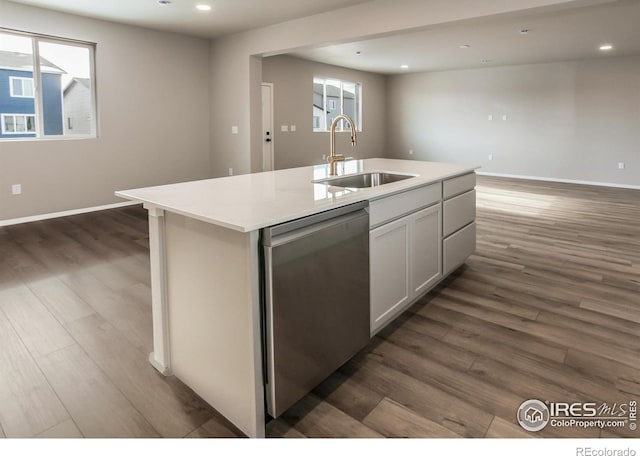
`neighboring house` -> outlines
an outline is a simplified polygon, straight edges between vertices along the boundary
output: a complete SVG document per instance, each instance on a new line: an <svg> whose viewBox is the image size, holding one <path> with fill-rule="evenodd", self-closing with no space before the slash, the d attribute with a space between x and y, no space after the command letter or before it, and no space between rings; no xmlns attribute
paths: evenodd
<svg viewBox="0 0 640 456"><path fill-rule="evenodd" d="M0 138L36 137L33 71L33 58L31 54L4 51L0 51ZM63 135L62 108L62 88L61 77L65 71L42 57L40 63L42 78L43 121L45 135Z"/></svg>
<svg viewBox="0 0 640 456"><path fill-rule="evenodd" d="M324 100L323 85L314 83L313 104L313 129L327 130L336 117L341 114L342 110L340 103L340 88L332 85L326 85L327 92L326 97L327 106L323 109ZM344 113L355 119L355 94L351 92L343 90ZM326 125L323 124L323 110L326 115Z"/></svg>
<svg viewBox="0 0 640 456"><path fill-rule="evenodd" d="M73 78L65 88L63 92L64 117L65 123L65 134L74 135L86 135L91 134L92 123L91 122L92 103L91 80L87 78Z"/></svg>
<svg viewBox="0 0 640 456"><path fill-rule="evenodd" d="M329 127L334 118L341 113L340 100L340 89L330 85L327 85L327 93L326 97L327 101L327 105L323 111L322 107L324 103L323 85L318 84L314 84L313 104L314 106L314 128L319 128L323 130ZM327 114L326 121L326 127L323 123L322 114L324 110Z"/></svg>

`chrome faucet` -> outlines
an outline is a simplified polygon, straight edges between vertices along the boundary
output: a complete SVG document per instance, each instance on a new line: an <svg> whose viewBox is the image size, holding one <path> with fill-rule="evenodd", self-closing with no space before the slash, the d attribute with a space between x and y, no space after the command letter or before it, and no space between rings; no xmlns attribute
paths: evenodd
<svg viewBox="0 0 640 456"><path fill-rule="evenodd" d="M339 121L344 120L349 123L351 130L351 143L354 148L357 144L356 130L354 121L348 115L338 115L333 121L330 128L330 154L327 160L330 165L330 175L337 175L337 163L345 160L345 155L337 155L335 152L335 130Z"/></svg>

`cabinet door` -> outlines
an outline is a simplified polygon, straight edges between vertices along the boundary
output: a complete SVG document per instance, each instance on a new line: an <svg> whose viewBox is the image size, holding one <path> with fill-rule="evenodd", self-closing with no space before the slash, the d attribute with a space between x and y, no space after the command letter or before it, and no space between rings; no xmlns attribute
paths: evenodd
<svg viewBox="0 0 640 456"><path fill-rule="evenodd" d="M441 235L442 231L441 214L441 204L436 205L420 211L411 216L410 232L411 286L414 297L426 291L436 284L442 276L442 262Z"/></svg>
<svg viewBox="0 0 640 456"><path fill-rule="evenodd" d="M409 301L410 297L409 272L409 225L411 217L409 216L384 225L370 232L371 315L371 333L373 334L399 313Z"/></svg>

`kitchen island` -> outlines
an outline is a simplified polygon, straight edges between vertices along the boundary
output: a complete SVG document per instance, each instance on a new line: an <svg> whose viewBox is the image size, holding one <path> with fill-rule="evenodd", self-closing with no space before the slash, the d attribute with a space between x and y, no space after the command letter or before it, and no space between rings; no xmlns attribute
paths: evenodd
<svg viewBox="0 0 640 456"><path fill-rule="evenodd" d="M461 263L475 247L475 175L473 166L440 163L385 159L349 160L338 165L338 175L386 172L413 177L382 185L365 188L340 187L318 182L330 178L328 164L115 192L118 196L143 203L149 213L154 349L150 356L151 365L167 376L174 374L245 433L253 437L264 437L265 401L263 350L264 319L261 306L261 258L259 241L261 229L364 201L370 204L372 255L392 255L387 262L392 266L394 260L408 263L398 298L388 294L398 287L384 283L380 292L375 290L377 281L393 279L397 274L385 274L386 265L379 262L371 268L372 306L371 334L375 333ZM401 250L395 248L388 233L404 233L407 242ZM425 242L423 226L431 231L437 242ZM428 277L423 280L419 272L427 269ZM384 238L385 242L376 247L373 241ZM412 255L421 248L428 254Z"/></svg>

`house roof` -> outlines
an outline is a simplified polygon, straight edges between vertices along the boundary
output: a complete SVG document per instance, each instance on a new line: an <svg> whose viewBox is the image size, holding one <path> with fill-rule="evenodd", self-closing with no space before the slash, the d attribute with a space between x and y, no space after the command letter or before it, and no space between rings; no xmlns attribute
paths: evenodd
<svg viewBox="0 0 640 456"><path fill-rule="evenodd" d="M91 82L89 78L79 78L73 77L69 82L64 89L63 93L66 94L69 89L77 84L79 84L89 89L91 88Z"/></svg>
<svg viewBox="0 0 640 456"><path fill-rule="evenodd" d="M0 68L22 71L33 71L33 58L31 54L20 53L18 52L4 51L0 50ZM51 73L58 73L62 74L67 72L43 57L40 57L40 66L42 72Z"/></svg>

